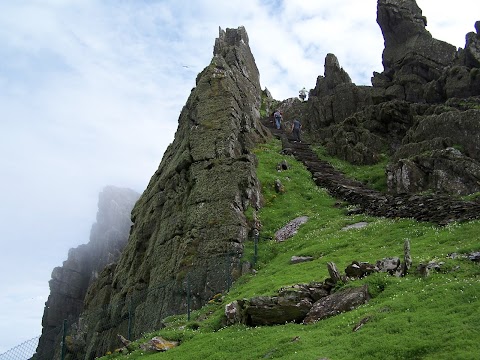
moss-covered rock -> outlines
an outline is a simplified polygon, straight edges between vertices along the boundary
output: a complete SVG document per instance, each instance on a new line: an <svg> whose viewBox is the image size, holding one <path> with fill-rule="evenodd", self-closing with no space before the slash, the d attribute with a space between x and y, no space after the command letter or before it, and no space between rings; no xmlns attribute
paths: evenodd
<svg viewBox="0 0 480 360"><path fill-rule="evenodd" d="M166 151L158 169L132 212L133 226L127 246L117 265L108 276L111 280L99 279L90 295L87 307L116 303L125 304L117 315L113 309L106 309L105 318L121 317L124 311L132 313L131 331L134 336L161 327L163 318L174 313L186 312L187 281L193 307L198 307L206 303L214 295L226 289L234 274L233 270L239 262L248 232L244 211L249 207L258 208L260 200L259 186L255 171L256 159L250 151L254 145L268 136L260 121L261 91L258 70L250 50L245 29L241 28L222 30L216 42L212 62L197 76L197 83L180 115L178 128L173 142ZM92 352L86 356L97 355L109 350L121 325L113 322L100 328L98 319L90 322L98 331L89 333Z"/></svg>

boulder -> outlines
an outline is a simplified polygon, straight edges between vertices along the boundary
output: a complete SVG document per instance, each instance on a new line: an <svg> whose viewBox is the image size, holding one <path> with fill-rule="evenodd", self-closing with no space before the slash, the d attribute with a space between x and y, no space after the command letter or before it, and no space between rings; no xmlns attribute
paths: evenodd
<svg viewBox="0 0 480 360"><path fill-rule="evenodd" d="M343 290L325 297L314 303L312 307L303 321L306 324L310 324L335 315L344 312L352 310L359 306L364 304L369 301L370 297L367 285L356 288L351 288Z"/></svg>
<svg viewBox="0 0 480 360"><path fill-rule="evenodd" d="M291 265L292 264L296 264L300 263L313 261L314 258L311 256L292 256L290 260Z"/></svg>
<svg viewBox="0 0 480 360"><path fill-rule="evenodd" d="M298 231L299 227L308 221L308 217L306 216L302 216L294 219L287 224L276 232L274 236L275 240L278 242L282 242L295 235Z"/></svg>
<svg viewBox="0 0 480 360"><path fill-rule="evenodd" d="M225 309L226 325L240 324L244 324L246 323L245 312L244 310L245 306L245 301L243 300L236 300L232 302L225 305Z"/></svg>
<svg viewBox="0 0 480 360"><path fill-rule="evenodd" d="M163 352L178 346L180 344L176 341L172 341L166 340L160 336L156 336L154 337L148 341L140 345L140 349L146 351L150 351Z"/></svg>
<svg viewBox="0 0 480 360"><path fill-rule="evenodd" d="M390 258L385 258L376 262L376 268L377 268L379 272L387 272L392 275L396 274L399 269L400 269L401 263L399 258L397 257L388 257Z"/></svg>
<svg viewBox="0 0 480 360"><path fill-rule="evenodd" d="M253 298L249 300L246 306L247 325L252 326L272 325L283 324L290 322L300 323L309 311L312 305L311 299L292 292L283 296L268 297L264 296Z"/></svg>
<svg viewBox="0 0 480 360"><path fill-rule="evenodd" d="M353 261L352 263L345 268L345 273L347 277L352 278L362 278L371 274L378 271L375 265L370 264L367 262L363 262Z"/></svg>

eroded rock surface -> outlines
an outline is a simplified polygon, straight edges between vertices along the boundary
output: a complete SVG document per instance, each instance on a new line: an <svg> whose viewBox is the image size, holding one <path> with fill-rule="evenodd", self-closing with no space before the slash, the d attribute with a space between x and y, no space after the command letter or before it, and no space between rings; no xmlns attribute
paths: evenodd
<svg viewBox="0 0 480 360"><path fill-rule="evenodd" d="M305 138L315 143L321 143L329 154L358 165L375 164L387 156L392 159L387 168L388 189L391 194L415 193L430 191L445 194L464 195L479 192L478 171L480 164L477 147L480 142L480 47L479 22L474 23L476 32L469 32L466 37L465 49L457 49L452 45L432 37L427 28L427 20L414 0L377 0L377 21L383 34L385 46L382 57L384 70L373 74L372 86L355 86L335 55L329 54L325 57L324 75L319 77L306 102L286 100L279 107L284 111L286 122L296 117L304 124ZM459 152L452 152L449 148L454 148Z"/></svg>
<svg viewBox="0 0 480 360"><path fill-rule="evenodd" d="M255 144L265 140L269 135L259 121L261 93L258 70L249 46L248 36L243 26L236 29L220 30L215 43L212 61L197 77L196 84L180 115L178 127L173 143L167 148L159 167L132 212L134 225L127 246L115 268L102 274L97 282L90 287L86 300L87 309L99 308L109 304L122 304L119 309L106 310L105 318L116 318L133 310L132 336L139 337L142 333L160 328L163 318L173 313L186 313L187 283L188 278L193 309L206 303L214 295L225 290L236 274L232 270L238 268L244 242L249 231L244 213L248 206L258 209L260 205L260 191L255 169L256 158L250 151ZM102 354L114 347L116 333L125 333L126 324L106 323L90 317L88 321L90 329L86 357ZM128 309L130 300L134 309Z"/></svg>

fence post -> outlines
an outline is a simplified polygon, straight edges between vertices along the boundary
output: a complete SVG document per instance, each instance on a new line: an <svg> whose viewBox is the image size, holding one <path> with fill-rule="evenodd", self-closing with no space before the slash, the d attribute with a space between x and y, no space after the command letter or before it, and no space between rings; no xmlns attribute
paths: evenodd
<svg viewBox="0 0 480 360"><path fill-rule="evenodd" d="M227 252L226 257L226 273L227 279L226 277L227 287L227 293L230 289L231 285L231 271L230 260L230 256Z"/></svg>
<svg viewBox="0 0 480 360"><path fill-rule="evenodd" d="M258 249L259 231L256 229L254 229L254 252L253 267L257 266L256 265L257 260L258 256Z"/></svg>
<svg viewBox="0 0 480 360"><path fill-rule="evenodd" d="M190 321L191 311L191 294L190 285L189 276L187 273L187 320Z"/></svg>
<svg viewBox="0 0 480 360"><path fill-rule="evenodd" d="M132 316L133 318L132 309L132 298L129 299L128 316L128 324L127 339L129 340L133 340L131 339L132 321Z"/></svg>
<svg viewBox="0 0 480 360"><path fill-rule="evenodd" d="M63 360L65 359L66 347L65 341L66 339L67 321L68 320L64 319L63 324L63 328L62 343L61 356L61 360Z"/></svg>

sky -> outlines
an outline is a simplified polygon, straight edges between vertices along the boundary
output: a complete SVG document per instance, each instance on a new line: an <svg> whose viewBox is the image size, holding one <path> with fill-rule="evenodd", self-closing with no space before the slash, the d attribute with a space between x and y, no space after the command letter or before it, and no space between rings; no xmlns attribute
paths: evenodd
<svg viewBox="0 0 480 360"><path fill-rule="evenodd" d="M1 234L0 271L3 275L0 293L0 354L40 334L43 309L49 293L48 282L54 267L61 266L71 248L87 242L97 211L98 195L106 184L130 188L142 193L160 162L165 149L173 140L180 112L194 86L197 74L210 62L219 29L245 27L260 74L261 87L269 89L273 97L279 100L297 96L301 87L314 88L317 75L323 75L325 54L333 52L356 85L369 85L373 71L382 72L383 37L376 21L376 0L76 0L0 0L0 222ZM427 29L436 38L464 48L466 32L474 31L474 22L480 19L480 2L476 0L416 0L428 21Z"/></svg>

